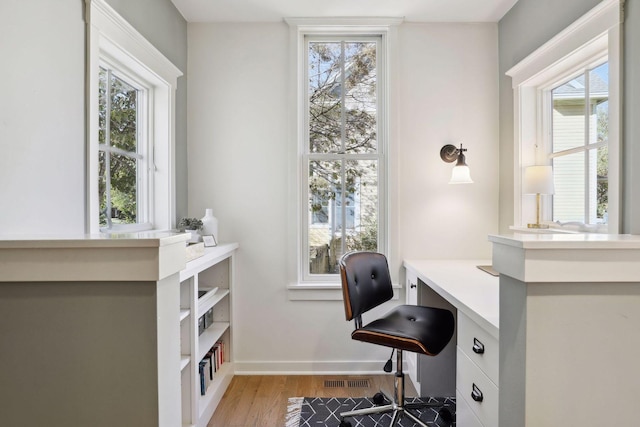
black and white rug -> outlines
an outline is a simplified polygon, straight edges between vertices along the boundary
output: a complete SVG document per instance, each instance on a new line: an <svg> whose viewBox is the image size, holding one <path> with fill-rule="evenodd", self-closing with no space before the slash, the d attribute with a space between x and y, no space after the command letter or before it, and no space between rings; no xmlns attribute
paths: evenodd
<svg viewBox="0 0 640 427"><path fill-rule="evenodd" d="M325 398L299 397L289 399L289 403L285 427L338 427L340 423L340 412L371 407L374 403L368 398ZM420 420L429 426L440 426L439 411L442 407L446 407L455 419L455 398L439 398L429 397L427 398L406 398L406 403L417 402L439 402L440 406L425 408L413 411L419 415ZM353 427L389 427L391 420L391 413L353 417L348 418ZM399 425L403 427L418 427L409 417L403 417ZM455 421L451 425L455 427Z"/></svg>

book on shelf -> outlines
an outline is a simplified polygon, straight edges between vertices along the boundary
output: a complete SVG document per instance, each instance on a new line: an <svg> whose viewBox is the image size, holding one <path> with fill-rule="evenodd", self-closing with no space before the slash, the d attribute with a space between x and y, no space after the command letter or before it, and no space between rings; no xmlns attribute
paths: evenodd
<svg viewBox="0 0 640 427"><path fill-rule="evenodd" d="M209 375L211 380L213 380L215 371L215 357L214 353L213 348L206 353L205 358L209 360Z"/></svg>
<svg viewBox="0 0 640 427"><path fill-rule="evenodd" d="M211 383L212 379L210 372L211 361L205 357L199 364L200 385L200 389L201 395L205 395L208 388Z"/></svg>
<svg viewBox="0 0 640 427"><path fill-rule="evenodd" d="M217 371L224 362L224 343L223 341L219 341L213 346L215 358L215 370Z"/></svg>

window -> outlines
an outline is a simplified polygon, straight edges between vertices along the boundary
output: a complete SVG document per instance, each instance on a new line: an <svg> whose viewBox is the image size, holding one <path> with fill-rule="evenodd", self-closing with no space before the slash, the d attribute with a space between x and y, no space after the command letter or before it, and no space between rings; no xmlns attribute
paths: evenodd
<svg viewBox="0 0 640 427"><path fill-rule="evenodd" d="M621 0L605 0L507 72L512 78L514 93L515 166L514 175L514 225L521 226L532 220L536 211L534 197L522 193L522 174L525 167L532 165L553 165L555 193L544 200L542 218L560 231L565 228L575 231L617 233L619 229L621 98Z"/></svg>
<svg viewBox="0 0 640 427"><path fill-rule="evenodd" d="M99 196L99 228L113 229L115 224L138 224L147 222L147 194L152 187L150 181L147 141L141 130L145 128L146 120L143 107L146 99L146 91L126 81L126 77L118 77L117 72L109 68L100 67L99 76L99 144L98 148L99 164L98 186Z"/></svg>
<svg viewBox="0 0 640 427"><path fill-rule="evenodd" d="M553 196L552 217L555 222L577 222L586 224L607 223L608 197L608 64L604 63L596 67L587 69L557 86L547 92L547 101L552 105L550 144L550 158L553 166L555 191Z"/></svg>
<svg viewBox="0 0 640 427"><path fill-rule="evenodd" d="M90 0L87 10L89 50L88 55L88 94L87 205L87 231L91 233L124 231L128 232L152 229L169 229L175 226L175 174L173 165L174 151L175 93L178 77L183 74L103 0Z"/></svg>
<svg viewBox="0 0 640 427"><path fill-rule="evenodd" d="M306 148L303 156L308 178L305 187L308 206L309 226L305 230L309 256L309 275L338 274L338 259L346 252L352 250L378 251L379 197L379 167L381 155L378 138L378 90L377 71L380 37L321 38L307 36L306 40L307 64L307 96L305 105L308 116L308 126Z"/></svg>
<svg viewBox="0 0 640 427"><path fill-rule="evenodd" d="M299 198L296 210L299 220L295 233L298 239L297 281L301 285L328 283L335 287L339 279L338 261L343 254L352 250L368 250L387 253L386 181L387 145L387 74L386 53L390 24L381 20L366 20L348 19L335 22L300 19L289 19L296 53L296 67L299 81L296 87L297 129L295 136L297 151L297 192Z"/></svg>

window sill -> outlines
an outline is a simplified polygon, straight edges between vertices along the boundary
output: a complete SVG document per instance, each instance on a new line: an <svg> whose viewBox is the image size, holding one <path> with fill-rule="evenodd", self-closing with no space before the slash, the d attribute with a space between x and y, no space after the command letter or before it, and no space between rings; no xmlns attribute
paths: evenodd
<svg viewBox="0 0 640 427"><path fill-rule="evenodd" d="M572 222L570 223L560 223L557 222L553 223L548 223L549 227L544 229L529 228L525 226L509 226L510 230L523 233L546 234L581 234L585 233L608 234L608 224L585 224Z"/></svg>
<svg viewBox="0 0 640 427"><path fill-rule="evenodd" d="M319 283L315 284L293 284L288 286L287 289L288 299L292 301L342 301L343 299L341 285L334 283ZM392 300L399 300L398 291L403 287L394 283L393 288L394 294Z"/></svg>

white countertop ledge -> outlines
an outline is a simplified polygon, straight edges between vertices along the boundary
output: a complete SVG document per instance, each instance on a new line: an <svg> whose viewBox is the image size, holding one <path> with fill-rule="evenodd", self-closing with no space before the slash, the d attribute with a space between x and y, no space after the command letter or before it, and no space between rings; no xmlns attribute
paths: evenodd
<svg viewBox="0 0 640 427"><path fill-rule="evenodd" d="M640 235L620 234L598 234L592 233L570 234L542 234L515 233L504 235L489 235L488 239L495 244L500 244L525 249L635 249L640 249Z"/></svg>
<svg viewBox="0 0 640 427"><path fill-rule="evenodd" d="M80 248L151 247L159 247L186 241L190 237L185 233L166 231L147 231L148 232L100 234L77 234L53 235L40 234L36 235L6 234L0 234L0 249L20 249L71 248Z"/></svg>
<svg viewBox="0 0 640 427"><path fill-rule="evenodd" d="M11 282L58 282L107 281L111 282L124 281L159 281L184 269L186 264L186 248L187 234L167 231L152 231L133 233L73 235L0 235L0 283Z"/></svg>
<svg viewBox="0 0 640 427"><path fill-rule="evenodd" d="M493 244L493 267L502 275L509 276L523 282L556 283L588 283L640 282L640 235L586 234L516 234L510 235L490 235L489 239Z"/></svg>

